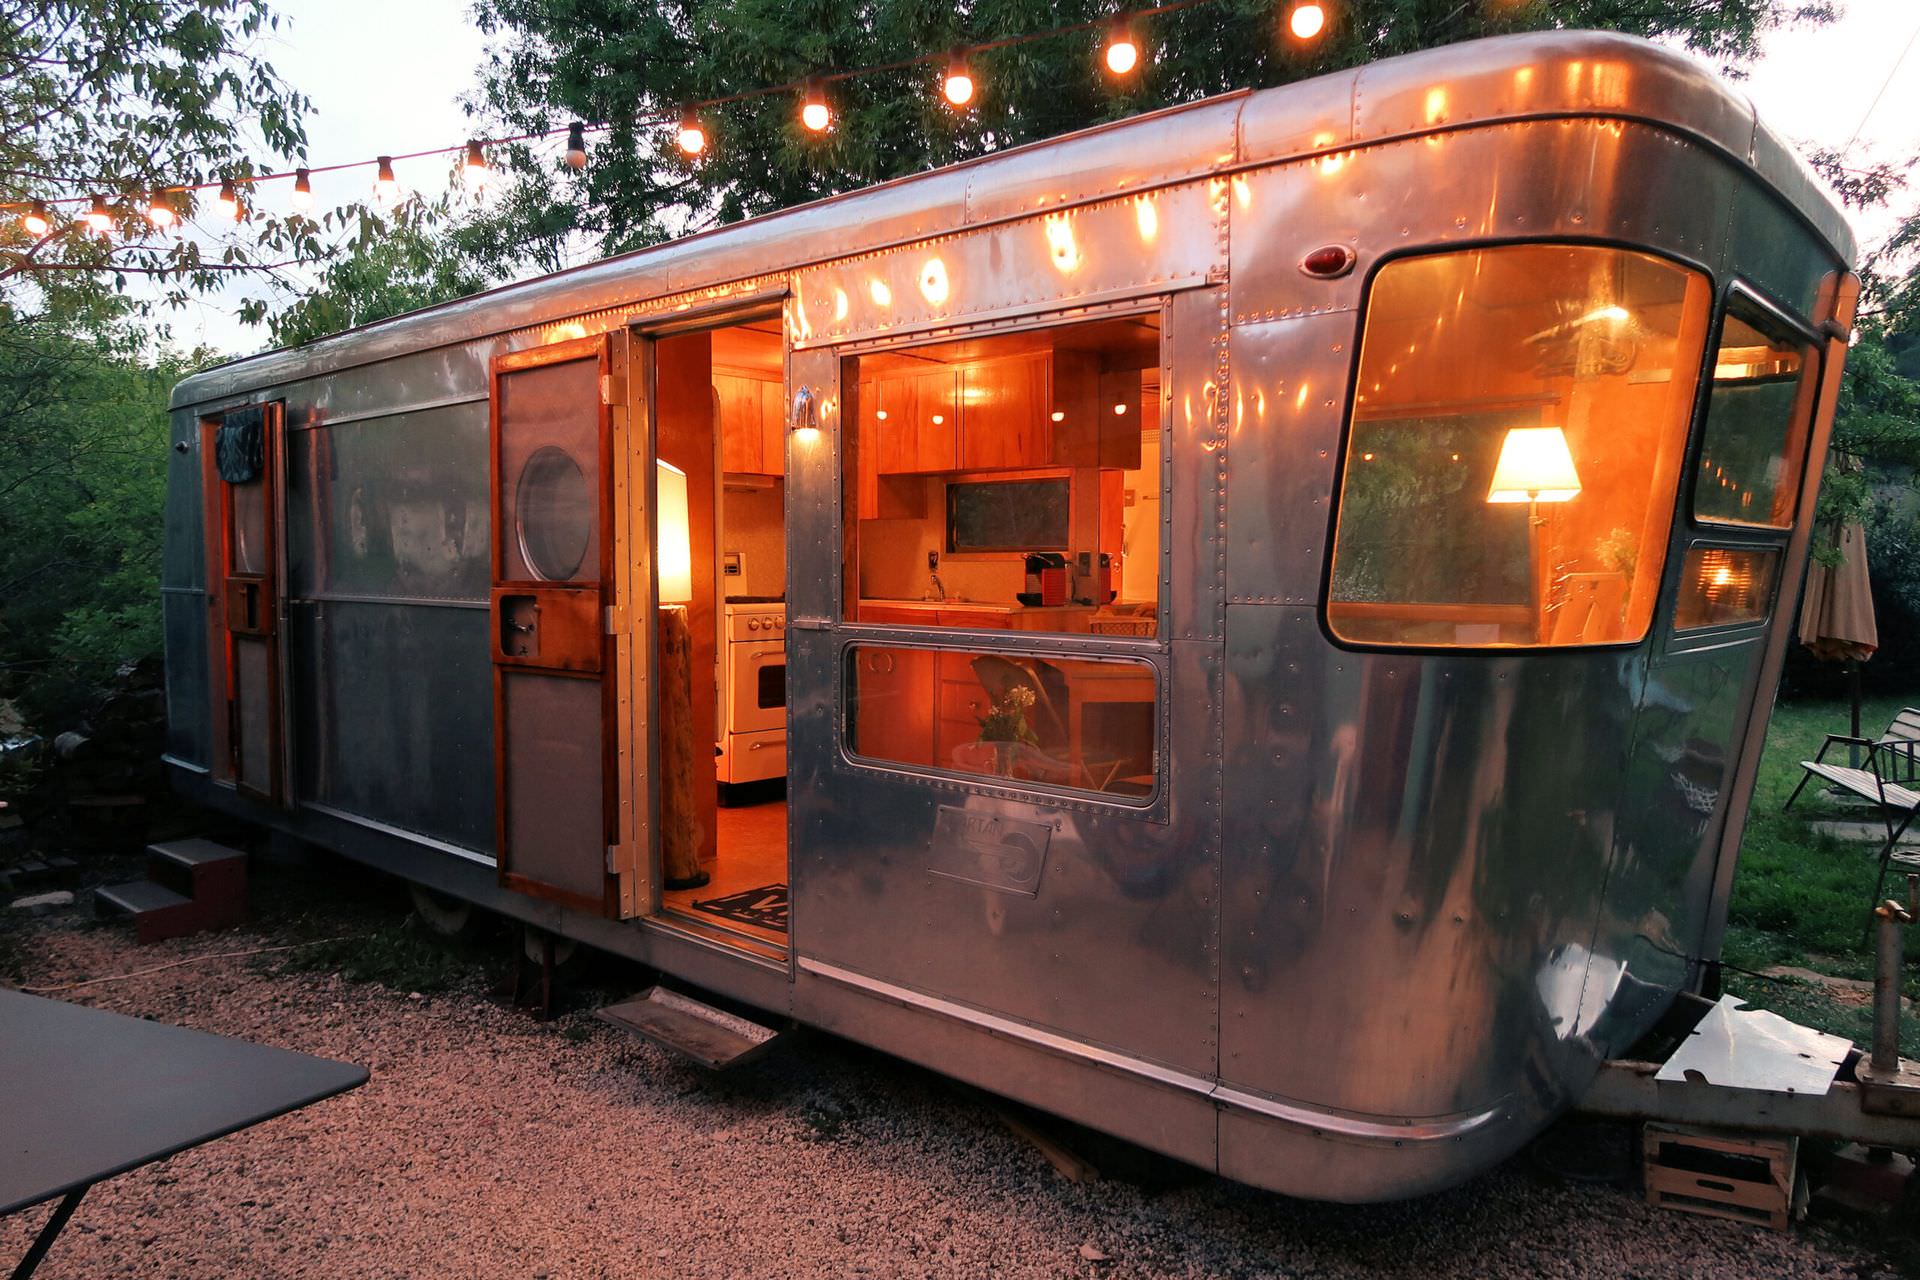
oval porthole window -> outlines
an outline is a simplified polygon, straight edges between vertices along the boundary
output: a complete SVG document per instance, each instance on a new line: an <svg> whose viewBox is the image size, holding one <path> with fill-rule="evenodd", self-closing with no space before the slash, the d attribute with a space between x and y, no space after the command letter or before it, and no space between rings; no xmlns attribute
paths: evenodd
<svg viewBox="0 0 1920 1280"><path fill-rule="evenodd" d="M533 576L544 581L567 581L577 575L590 543L594 509L585 475L572 457L560 448L546 445L532 454L524 465L515 488L515 522L521 554Z"/></svg>

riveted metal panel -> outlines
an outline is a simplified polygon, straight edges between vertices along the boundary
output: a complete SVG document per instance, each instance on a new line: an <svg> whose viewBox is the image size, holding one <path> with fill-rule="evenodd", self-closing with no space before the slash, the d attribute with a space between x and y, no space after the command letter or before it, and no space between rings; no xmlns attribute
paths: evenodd
<svg viewBox="0 0 1920 1280"><path fill-rule="evenodd" d="M1315 604L1318 600L1354 335L1355 313L1342 312L1236 326L1232 332L1234 377L1231 416L1227 581L1230 602Z"/></svg>
<svg viewBox="0 0 1920 1280"><path fill-rule="evenodd" d="M839 355L832 351L796 351L789 354L787 408L790 423L802 429L787 431L787 598L789 619L826 619L838 616L843 555L833 551L841 546L842 509L841 460L844 454ZM810 415L806 422L795 422L794 414Z"/></svg>
<svg viewBox="0 0 1920 1280"><path fill-rule="evenodd" d="M1039 146L1026 147L997 158L994 163L962 170L968 177L966 221L973 225L1020 217L1188 179L1235 162L1239 109L1252 96L1240 91L1150 117L1101 127ZM1177 121L1178 145L1142 145L1143 127L1155 123L1172 126Z"/></svg>
<svg viewBox="0 0 1920 1280"><path fill-rule="evenodd" d="M1372 264L1390 253L1469 240L1552 237L1609 239L1650 245L1692 262L1713 263L1724 250L1736 170L1718 155L1675 135L1639 125L1587 120L1556 120L1506 124L1403 141L1238 175L1234 178L1232 290L1235 325L1357 308ZM1305 255L1328 244L1345 244L1359 256L1354 270L1332 281L1307 276L1299 267Z"/></svg>
<svg viewBox="0 0 1920 1280"><path fill-rule="evenodd" d="M490 507L487 491L487 406L481 401L289 433L288 443L287 524L291 595L300 597L349 596L484 603L487 599Z"/></svg>
<svg viewBox="0 0 1920 1280"><path fill-rule="evenodd" d="M1630 37L1596 32L1532 34L1448 45L1449 58L1428 60L1413 56L1388 59L1359 68L1354 89L1354 138L1362 141L1529 115L1592 115L1684 120L1689 129L1743 161L1749 153L1754 125L1753 107L1743 96L1730 93L1702 62Z"/></svg>
<svg viewBox="0 0 1920 1280"><path fill-rule="evenodd" d="M1291 86L1284 101L1267 94L1256 94L1245 100L1239 116L1239 159L1242 166L1289 159L1349 146L1353 139L1353 89L1357 73L1350 71L1313 78Z"/></svg>
<svg viewBox="0 0 1920 1280"><path fill-rule="evenodd" d="M1221 636L1226 579L1226 495L1228 414L1231 394L1226 288L1219 287L1177 295L1169 304L1165 342L1168 366L1164 389L1166 430L1169 438L1168 486L1163 504L1163 556L1168 568L1164 583L1173 638L1216 640Z"/></svg>
<svg viewBox="0 0 1920 1280"><path fill-rule="evenodd" d="M288 622L291 722L296 740L297 798L490 855L494 847L493 738L487 611L466 607L337 602L290 604Z"/></svg>
<svg viewBox="0 0 1920 1280"><path fill-rule="evenodd" d="M1793 217L1759 189L1745 183L1732 194L1729 236L1735 270L1745 282L1753 284L1805 322L1815 320L1822 282L1843 265Z"/></svg>
<svg viewBox="0 0 1920 1280"><path fill-rule="evenodd" d="M1010 225L955 233L900 248L843 259L795 272L790 334L796 348L937 328L944 324L1144 294L1201 282L1226 266L1224 215L1216 183L1196 183L1048 213Z"/></svg>
<svg viewBox="0 0 1920 1280"><path fill-rule="evenodd" d="M1163 689L1160 774L1165 799L1155 812L998 785L854 764L837 744L845 637L825 628L789 628L794 947L802 967L812 962L879 978L931 997L986 1010L1073 1040L1118 1048L1134 1057L1211 1075L1215 1061L1215 914L1217 903L1219 690L1216 647L1175 643L1171 659L1151 646L1130 647L1151 664ZM944 823L998 821L1026 831L1036 824L1051 831L1038 881L1020 893L947 873L952 859L934 845ZM1034 647L1060 652L1077 646L1036 639ZM1103 652L1081 637L1077 652Z"/></svg>
<svg viewBox="0 0 1920 1280"><path fill-rule="evenodd" d="M205 589L205 518L202 512L200 486L202 463L198 414L177 411L171 414L170 450L167 456L161 583L166 588Z"/></svg>
<svg viewBox="0 0 1920 1280"><path fill-rule="evenodd" d="M1228 611L1223 874L1221 1081L1252 1093L1390 1121L1460 1119L1529 1095L1560 1098L1585 1081L1578 1007L1618 809L1634 714L1617 651L1535 657L1360 654L1336 650L1322 637L1313 609L1235 604Z"/></svg>

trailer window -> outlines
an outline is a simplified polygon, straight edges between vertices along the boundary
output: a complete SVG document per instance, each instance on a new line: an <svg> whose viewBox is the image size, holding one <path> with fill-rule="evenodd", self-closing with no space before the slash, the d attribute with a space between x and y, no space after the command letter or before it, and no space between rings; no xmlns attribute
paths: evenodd
<svg viewBox="0 0 1920 1280"><path fill-rule="evenodd" d="M1732 548L1696 546L1689 548L1683 563L1674 626L1679 631L1742 625L1765 619L1781 555L1776 548Z"/></svg>
<svg viewBox="0 0 1920 1280"><path fill-rule="evenodd" d="M1342 640L1367 646L1508 647L1628 643L1646 635L1656 598L1711 303L1705 275L1648 255L1598 246L1516 245L1399 259L1380 269L1370 288L1341 483L1327 606L1328 627Z"/></svg>
<svg viewBox="0 0 1920 1280"><path fill-rule="evenodd" d="M1147 797L1154 787L1157 701L1154 670L1146 662L862 645L849 648L845 739L850 753L878 762L930 768L1003 780L1010 785L1056 787L1120 796Z"/></svg>
<svg viewBox="0 0 1920 1280"><path fill-rule="evenodd" d="M893 348L846 359L842 364L845 509L855 514L846 545L846 620L904 627L1147 636L1157 633L1162 536L1161 323L1157 312Z"/></svg>
<svg viewBox="0 0 1920 1280"><path fill-rule="evenodd" d="M1814 348L1736 293L1724 318L1716 352L1699 468L1694 487L1694 512L1701 521L1783 528L1793 524L1812 413L1818 363Z"/></svg>

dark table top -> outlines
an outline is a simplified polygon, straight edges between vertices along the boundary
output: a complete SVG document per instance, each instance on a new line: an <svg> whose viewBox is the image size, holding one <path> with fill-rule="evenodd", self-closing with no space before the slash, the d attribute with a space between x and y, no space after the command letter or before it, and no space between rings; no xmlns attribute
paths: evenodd
<svg viewBox="0 0 1920 1280"><path fill-rule="evenodd" d="M369 1078L364 1067L0 989L0 1216L354 1088Z"/></svg>

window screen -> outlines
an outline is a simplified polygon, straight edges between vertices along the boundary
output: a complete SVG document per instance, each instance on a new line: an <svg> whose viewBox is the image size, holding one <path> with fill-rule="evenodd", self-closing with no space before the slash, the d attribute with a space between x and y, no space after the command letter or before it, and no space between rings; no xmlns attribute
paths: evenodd
<svg viewBox="0 0 1920 1280"><path fill-rule="evenodd" d="M1431 646L1534 646L1625 643L1645 636L1655 602L1708 322L1709 288L1704 275L1648 255L1597 246L1515 245L1399 259L1380 269L1370 288L1341 484L1327 608L1328 625L1338 638L1360 644Z"/></svg>

